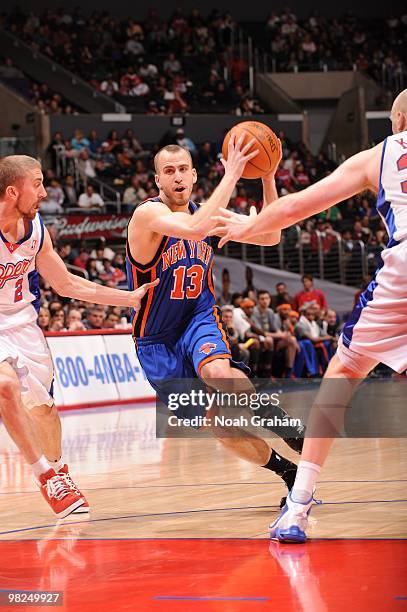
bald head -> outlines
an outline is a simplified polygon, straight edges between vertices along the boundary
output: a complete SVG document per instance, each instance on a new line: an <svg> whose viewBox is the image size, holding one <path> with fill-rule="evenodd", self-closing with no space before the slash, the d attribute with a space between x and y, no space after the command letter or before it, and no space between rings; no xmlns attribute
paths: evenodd
<svg viewBox="0 0 407 612"><path fill-rule="evenodd" d="M28 172L35 169L41 170L41 164L35 159L25 155L10 155L12 156L7 156L0 159L0 198L4 196L8 186L18 186L26 177Z"/></svg>
<svg viewBox="0 0 407 612"><path fill-rule="evenodd" d="M407 89L405 89L399 93L395 99L392 106L390 117L392 124L392 130L394 134L399 133L407 129Z"/></svg>

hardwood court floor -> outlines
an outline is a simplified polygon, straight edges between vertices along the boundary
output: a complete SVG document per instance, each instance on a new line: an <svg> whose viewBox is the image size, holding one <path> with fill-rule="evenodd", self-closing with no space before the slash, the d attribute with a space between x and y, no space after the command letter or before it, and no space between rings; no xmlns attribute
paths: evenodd
<svg viewBox="0 0 407 612"><path fill-rule="evenodd" d="M406 569L407 509L406 483L407 443L402 439L337 440L320 480L317 496L323 503L314 507L310 544L303 546L281 546L267 541L267 525L276 515L284 489L277 477L265 470L237 459L213 439L184 439L156 440L153 406L63 412L64 454L76 482L87 496L92 509L89 519L79 515L56 523L33 483L30 471L0 424L0 589L58 589L66 593L62 609L73 610L258 610L342 610L347 603L361 610L400 610L407 605ZM297 456L280 441L272 439L276 450L296 460Z"/></svg>

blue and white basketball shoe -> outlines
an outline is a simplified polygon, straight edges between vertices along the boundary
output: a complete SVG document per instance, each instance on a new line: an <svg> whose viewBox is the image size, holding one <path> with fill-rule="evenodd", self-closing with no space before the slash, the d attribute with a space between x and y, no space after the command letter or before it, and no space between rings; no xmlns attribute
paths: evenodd
<svg viewBox="0 0 407 612"><path fill-rule="evenodd" d="M305 504L292 501L290 492L287 496L286 502L279 515L275 521L269 526L270 535L270 539L277 540L283 543L305 543L307 538L306 531L308 523L308 519L313 501L313 497Z"/></svg>

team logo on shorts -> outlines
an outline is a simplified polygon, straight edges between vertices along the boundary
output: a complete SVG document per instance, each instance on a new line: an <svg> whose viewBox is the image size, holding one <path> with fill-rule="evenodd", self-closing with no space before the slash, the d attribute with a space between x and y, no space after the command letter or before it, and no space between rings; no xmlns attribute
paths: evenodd
<svg viewBox="0 0 407 612"><path fill-rule="evenodd" d="M202 354L208 355L215 349L217 348L217 344L210 342L208 342L204 344L199 348L199 353L204 353Z"/></svg>

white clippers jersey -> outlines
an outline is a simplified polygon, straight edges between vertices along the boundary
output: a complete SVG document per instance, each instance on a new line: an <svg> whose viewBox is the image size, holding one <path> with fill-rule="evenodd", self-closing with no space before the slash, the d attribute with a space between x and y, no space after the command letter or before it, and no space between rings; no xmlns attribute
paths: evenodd
<svg viewBox="0 0 407 612"><path fill-rule="evenodd" d="M44 236L44 228L42 220L38 213L30 223L27 235L16 244L10 244L0 231L0 331L24 325L37 319L40 303L39 276L35 266L36 256L42 247Z"/></svg>
<svg viewBox="0 0 407 612"><path fill-rule="evenodd" d="M388 247L391 247L407 238L407 130L398 134L393 135L385 139L383 145L379 190L377 202L377 209L384 221L390 238Z"/></svg>

